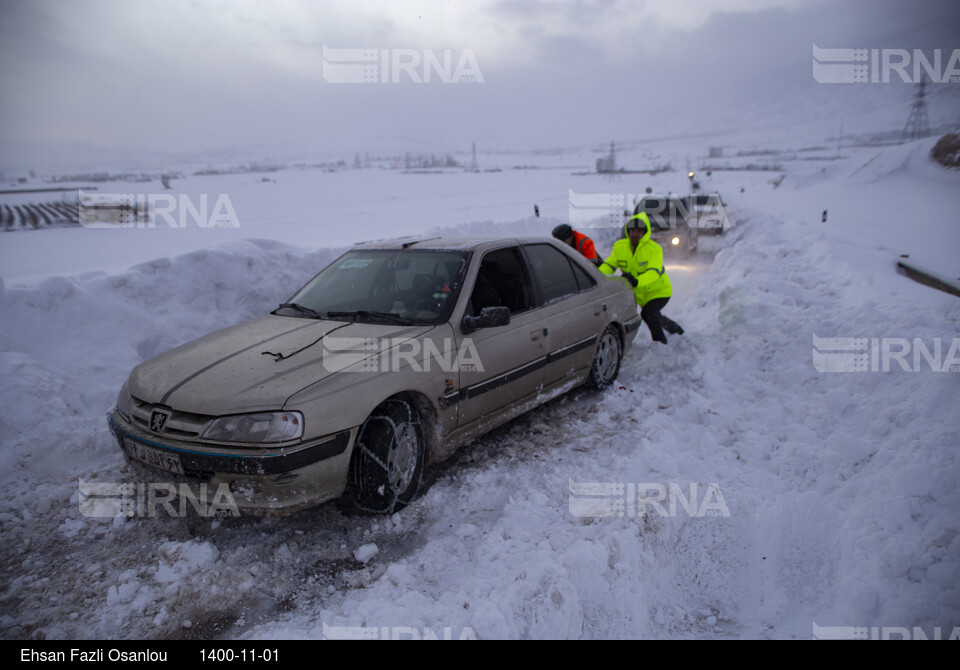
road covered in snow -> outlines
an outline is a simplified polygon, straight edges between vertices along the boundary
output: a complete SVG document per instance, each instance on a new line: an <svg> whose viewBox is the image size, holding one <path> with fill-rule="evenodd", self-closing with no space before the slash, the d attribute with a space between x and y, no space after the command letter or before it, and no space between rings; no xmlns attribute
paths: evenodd
<svg viewBox="0 0 960 670"><path fill-rule="evenodd" d="M601 394L577 389L476 441L430 472L423 497L391 517L348 517L332 503L282 519L145 517L97 519L80 514L78 481L135 482L103 421L127 372L138 362L190 339L270 310L342 251L329 245L295 246L259 233L144 262L129 268L7 282L0 298L3 387L0 393L0 525L0 634L7 638L311 638L405 634L459 638L824 637L823 627L895 627L948 638L960 622L960 301L896 274L895 259L906 251L942 268L960 245L955 225L960 177L929 162L929 141L895 147L850 150L845 159L788 168L776 187L767 173L714 173L710 186L724 192L736 227L729 235L705 242L700 256L668 265L676 292L665 312L686 328L662 353L654 350L643 327L615 385ZM543 232L562 219L468 219L450 229L468 233ZM848 345L866 354L865 371L826 371L847 361ZM898 203L887 194L921 192L924 196L909 231L902 223L918 202ZM650 179L666 191L670 174Z"/></svg>

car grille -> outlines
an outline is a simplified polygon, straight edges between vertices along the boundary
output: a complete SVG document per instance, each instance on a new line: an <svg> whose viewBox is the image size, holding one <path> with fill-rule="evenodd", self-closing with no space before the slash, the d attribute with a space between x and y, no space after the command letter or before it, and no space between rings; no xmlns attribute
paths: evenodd
<svg viewBox="0 0 960 670"><path fill-rule="evenodd" d="M171 414L163 426L162 434L170 437L188 439L198 437L206 427L215 417L211 416L178 411L160 407ZM158 408L158 406L141 400L135 397L131 397L130 415L132 424L150 433L150 421L153 410Z"/></svg>

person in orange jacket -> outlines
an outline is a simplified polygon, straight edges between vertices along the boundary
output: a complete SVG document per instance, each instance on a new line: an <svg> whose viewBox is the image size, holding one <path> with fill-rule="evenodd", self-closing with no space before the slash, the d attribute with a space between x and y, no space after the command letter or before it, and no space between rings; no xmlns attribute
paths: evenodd
<svg viewBox="0 0 960 670"><path fill-rule="evenodd" d="M574 248L586 258L599 267L601 260L598 255L593 241L585 235L572 229L568 224L561 224L554 228L552 232L553 237L569 245Z"/></svg>

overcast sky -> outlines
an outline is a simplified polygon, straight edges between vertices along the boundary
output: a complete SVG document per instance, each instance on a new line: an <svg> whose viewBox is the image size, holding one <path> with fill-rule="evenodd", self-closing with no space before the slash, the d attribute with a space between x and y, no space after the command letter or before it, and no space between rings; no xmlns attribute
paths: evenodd
<svg viewBox="0 0 960 670"><path fill-rule="evenodd" d="M789 103L813 86L810 47L960 49L960 3L955 1L817 0L612 0L501 2L395 1L37 0L1 0L0 5L0 166L41 167L53 157L172 154L219 155L230 146L248 158L295 155L351 158L355 152L468 150L471 140L492 149L573 146L735 126L749 107ZM324 49L411 50L443 59L444 50L484 81L415 83L403 72L396 83L332 83L324 78ZM377 60L375 77L384 75L383 61Z"/></svg>

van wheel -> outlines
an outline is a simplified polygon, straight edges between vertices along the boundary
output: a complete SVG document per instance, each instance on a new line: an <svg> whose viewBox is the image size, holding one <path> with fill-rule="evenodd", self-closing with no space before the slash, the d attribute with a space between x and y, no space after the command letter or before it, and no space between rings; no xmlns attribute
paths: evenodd
<svg viewBox="0 0 960 670"><path fill-rule="evenodd" d="M588 386L595 389L602 389L612 384L618 375L621 363L623 348L617 328L611 324L606 329L600 338L587 382Z"/></svg>
<svg viewBox="0 0 960 670"><path fill-rule="evenodd" d="M416 497L421 485L425 458L425 443L420 416L411 404L399 399L390 399L378 406L360 428L351 461L350 478L352 505L361 511L377 514L391 514L400 509Z"/></svg>

